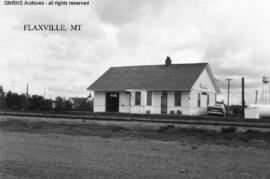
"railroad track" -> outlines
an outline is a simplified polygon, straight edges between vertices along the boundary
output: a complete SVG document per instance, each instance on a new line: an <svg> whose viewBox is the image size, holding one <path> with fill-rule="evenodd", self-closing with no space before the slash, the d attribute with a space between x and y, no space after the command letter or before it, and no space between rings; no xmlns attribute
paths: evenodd
<svg viewBox="0 0 270 179"><path fill-rule="evenodd" d="M195 125L193 126L200 125L221 126L242 127L263 128L270 129L270 120L250 120L236 119L224 118L204 116L187 116L165 115L158 115L132 114L110 113L78 113L74 112L60 113L37 113L15 112L0 112L0 115L7 116L29 117L48 118L59 118L72 119L91 120L114 121L124 121L128 122L132 121L137 122L148 122L155 123L174 124L178 124Z"/></svg>

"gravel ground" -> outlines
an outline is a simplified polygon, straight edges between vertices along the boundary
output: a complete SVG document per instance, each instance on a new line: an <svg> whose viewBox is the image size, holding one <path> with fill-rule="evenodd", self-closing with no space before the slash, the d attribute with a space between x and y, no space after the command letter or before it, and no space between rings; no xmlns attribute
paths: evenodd
<svg viewBox="0 0 270 179"><path fill-rule="evenodd" d="M173 141L165 141L149 139L122 137L110 137L106 138L98 136L69 135L56 133L43 133L15 132L7 131L0 129L0 174L1 178L104 178L205 178L209 179L214 178L270 178L270 152L269 148L249 146L232 146L196 143L189 142Z"/></svg>

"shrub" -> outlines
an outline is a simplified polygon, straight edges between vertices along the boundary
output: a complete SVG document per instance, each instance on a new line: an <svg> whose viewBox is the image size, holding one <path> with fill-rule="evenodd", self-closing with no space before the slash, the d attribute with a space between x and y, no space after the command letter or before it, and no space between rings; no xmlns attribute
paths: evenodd
<svg viewBox="0 0 270 179"><path fill-rule="evenodd" d="M221 133L235 133L237 129L234 127L230 127L226 128L221 128Z"/></svg>
<svg viewBox="0 0 270 179"><path fill-rule="evenodd" d="M167 126L163 126L158 129L157 130L158 133L163 133L167 131L172 128L176 128L175 127L174 125L165 125Z"/></svg>

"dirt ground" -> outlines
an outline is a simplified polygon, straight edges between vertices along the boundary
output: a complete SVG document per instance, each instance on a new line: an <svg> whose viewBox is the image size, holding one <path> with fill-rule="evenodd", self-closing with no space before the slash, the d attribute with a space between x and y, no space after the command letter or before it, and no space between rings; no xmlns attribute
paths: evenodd
<svg viewBox="0 0 270 179"><path fill-rule="evenodd" d="M70 126L63 128L47 129L51 127L42 123L45 127L40 125L31 126L31 131L28 124L24 126L27 130L18 127L17 123L13 126L1 122L0 131L0 178L67 178L208 178L206 179L215 178L270 178L270 149L268 145L231 145L219 144L202 139L198 140L194 136L190 138L184 135L179 135L177 140L167 140L168 138L153 137L153 133L149 133L150 137L139 135L130 135L134 130L122 130L122 128L113 128L104 130L102 126L88 127L88 133L83 133L83 135L75 135L73 130L80 132L78 126ZM100 135L99 131L106 132L106 135ZM82 132L87 129L81 128ZM166 135L158 133L158 135Z"/></svg>

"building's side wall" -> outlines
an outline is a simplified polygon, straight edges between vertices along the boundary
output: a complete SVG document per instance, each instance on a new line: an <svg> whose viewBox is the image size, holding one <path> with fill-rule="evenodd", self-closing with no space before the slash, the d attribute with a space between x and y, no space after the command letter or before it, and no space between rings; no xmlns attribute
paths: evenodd
<svg viewBox="0 0 270 179"><path fill-rule="evenodd" d="M192 90L190 94L190 115L206 115L207 113L207 95L202 95L202 91ZM198 104L198 96L199 92L201 95L201 104L199 108ZM211 100L211 97L210 98Z"/></svg>
<svg viewBox="0 0 270 179"><path fill-rule="evenodd" d="M105 110L106 103L105 105L106 98L105 100L106 93L104 92L95 91L94 94L94 107L93 111L96 112L105 112L106 108Z"/></svg>
<svg viewBox="0 0 270 179"><path fill-rule="evenodd" d="M190 94L190 115L203 115L207 114L207 95L209 95L209 105L214 105L215 103L216 95L216 91L213 82L212 82L208 73L206 69L205 68L193 86L191 91ZM199 92L201 95L201 104L199 108L198 106L198 96Z"/></svg>
<svg viewBox="0 0 270 179"><path fill-rule="evenodd" d="M211 80L209 75L206 69L204 69L199 77L194 84L192 88L192 89L197 90L195 89L200 90L208 91L213 92L215 92L216 91L213 83Z"/></svg>

